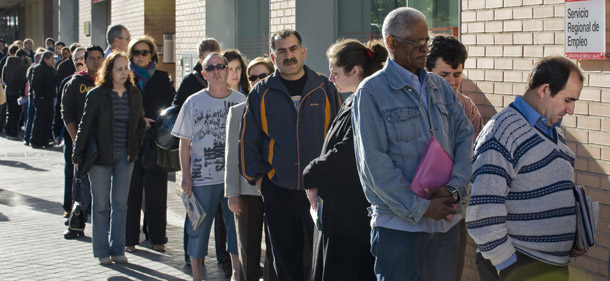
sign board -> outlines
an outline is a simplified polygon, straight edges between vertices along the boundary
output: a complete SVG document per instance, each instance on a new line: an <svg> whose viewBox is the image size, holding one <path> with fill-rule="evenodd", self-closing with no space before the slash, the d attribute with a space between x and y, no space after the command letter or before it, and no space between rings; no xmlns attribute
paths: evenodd
<svg viewBox="0 0 610 281"><path fill-rule="evenodd" d="M606 31L605 0L565 0L565 56L572 59L606 59Z"/></svg>

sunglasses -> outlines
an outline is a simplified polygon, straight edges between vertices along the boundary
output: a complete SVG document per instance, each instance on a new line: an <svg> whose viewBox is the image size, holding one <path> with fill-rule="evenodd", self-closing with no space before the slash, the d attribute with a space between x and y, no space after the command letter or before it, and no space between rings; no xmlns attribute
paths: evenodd
<svg viewBox="0 0 610 281"><path fill-rule="evenodd" d="M227 68L227 65L225 64L219 64L215 65L208 65L203 69L207 72L211 72L215 70L215 69L219 70L223 70Z"/></svg>
<svg viewBox="0 0 610 281"><path fill-rule="evenodd" d="M270 74L261 73L263 74L255 75L251 75L248 77L249 81L252 81L253 82L257 80L258 79L263 79L269 75Z"/></svg>
<svg viewBox="0 0 610 281"><path fill-rule="evenodd" d="M148 56L151 52L148 50L134 50L136 49L132 50L132 54L134 57L137 56Z"/></svg>

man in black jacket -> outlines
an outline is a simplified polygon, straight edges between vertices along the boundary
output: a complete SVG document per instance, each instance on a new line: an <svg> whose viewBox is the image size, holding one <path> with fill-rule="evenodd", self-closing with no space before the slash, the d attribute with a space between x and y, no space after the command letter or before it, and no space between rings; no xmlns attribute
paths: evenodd
<svg viewBox="0 0 610 281"><path fill-rule="evenodd" d="M6 105L8 112L8 119L6 125L6 133L7 139L15 140L19 139L17 135L18 131L18 120L20 115L21 109L17 101L19 97L24 95L23 92L25 85L25 76L27 67L24 61L26 53L22 50L19 50L11 53L10 57L8 57L5 65L2 69L2 80L6 85ZM15 50L11 47L11 51Z"/></svg>
<svg viewBox="0 0 610 281"><path fill-rule="evenodd" d="M199 61L193 68L192 73L185 75L177 91L173 104L180 108L189 96L200 91L208 86L206 81L201 74L202 70L202 62L209 54L215 52L220 53L221 51L220 45L214 38L205 38L198 45L199 56Z"/></svg>
<svg viewBox="0 0 610 281"><path fill-rule="evenodd" d="M55 71L53 67L54 63L54 57L52 51L46 51L40 63L33 70L32 84L33 94L35 101L35 114L30 143L33 148L49 147L53 145L52 142L53 101L56 96L56 85L55 81L56 77Z"/></svg>
<svg viewBox="0 0 610 281"><path fill-rule="evenodd" d="M66 166L65 172L64 209L67 213L71 210L72 200L72 183L74 171L72 161L73 142L75 141L79 123L83 113L86 95L90 89L95 88L95 76L97 71L104 61L103 50L99 45L94 45L87 48L84 52L82 58L80 48L74 52L73 61L77 69L84 58L86 71L76 72L64 86L61 101L61 114L68 134L65 139L64 150L64 155ZM80 198L81 205L87 212L90 200L90 195L87 175L83 175L81 182ZM77 231L67 230L64 234L64 238L72 239L85 234L81 231Z"/></svg>

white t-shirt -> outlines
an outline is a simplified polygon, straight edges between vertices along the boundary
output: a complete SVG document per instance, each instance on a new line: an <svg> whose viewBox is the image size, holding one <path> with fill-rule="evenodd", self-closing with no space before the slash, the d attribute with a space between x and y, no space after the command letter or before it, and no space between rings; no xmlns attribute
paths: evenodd
<svg viewBox="0 0 610 281"><path fill-rule="evenodd" d="M205 89L187 98L179 113L171 134L177 137L191 140L190 150L191 162L191 175L194 186L219 184L224 182L224 172L225 164L224 162L226 134L226 117L230 107L239 103L245 102L246 99L244 95L236 91L232 90L230 95L224 98L213 98Z"/></svg>

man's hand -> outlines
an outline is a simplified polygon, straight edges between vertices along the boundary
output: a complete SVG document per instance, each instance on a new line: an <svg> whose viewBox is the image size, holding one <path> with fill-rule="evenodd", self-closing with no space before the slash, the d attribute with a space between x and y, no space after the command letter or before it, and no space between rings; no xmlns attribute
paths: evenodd
<svg viewBox="0 0 610 281"><path fill-rule="evenodd" d="M432 196L430 197L432 198L440 198L449 197L453 198L452 194L449 192L447 190L444 186L440 186L442 187L429 188L425 188L424 191ZM457 199L458 198L454 199L457 200Z"/></svg>
<svg viewBox="0 0 610 281"><path fill-rule="evenodd" d="M78 171L79 165L80 164L74 164L74 169L75 167L76 171Z"/></svg>
<svg viewBox="0 0 610 281"><path fill-rule="evenodd" d="M189 175L185 176L183 173L181 188L182 186L183 191L189 196L191 196L192 192L192 179Z"/></svg>
<svg viewBox="0 0 610 281"><path fill-rule="evenodd" d="M318 189L316 188L309 188L311 189L306 189L306 195L313 210L317 210L317 197Z"/></svg>
<svg viewBox="0 0 610 281"><path fill-rule="evenodd" d="M261 192L262 179L263 179L262 177L260 178L256 181L256 186L259 192Z"/></svg>
<svg viewBox="0 0 610 281"><path fill-rule="evenodd" d="M587 251L588 250L583 249L579 249L577 246L576 242L574 242L572 248L569 253L570 257L576 257L584 255Z"/></svg>
<svg viewBox="0 0 610 281"><path fill-rule="evenodd" d="M228 198L228 206L229 208L234 214L239 216L241 213L242 209L240 203L240 196L234 196Z"/></svg>
<svg viewBox="0 0 610 281"><path fill-rule="evenodd" d="M144 118L144 119L146 123L146 131L150 129L152 126L152 124L156 121L150 118Z"/></svg>
<svg viewBox="0 0 610 281"><path fill-rule="evenodd" d="M447 197L440 197L432 198L429 206L424 214L425 217L431 218L435 220L445 219L450 214L456 214L456 211L451 204L455 201L451 195Z"/></svg>

